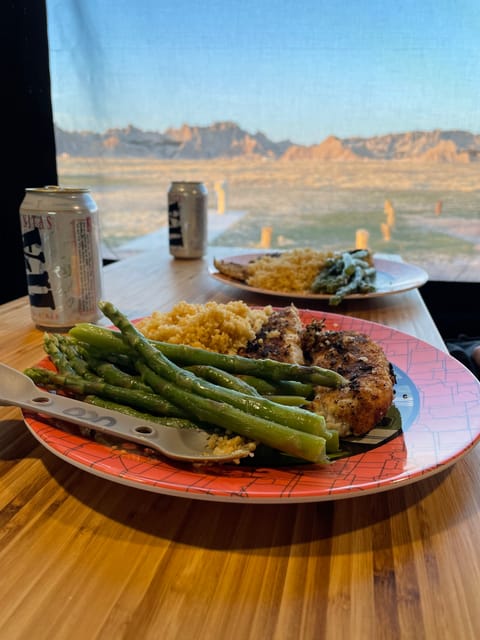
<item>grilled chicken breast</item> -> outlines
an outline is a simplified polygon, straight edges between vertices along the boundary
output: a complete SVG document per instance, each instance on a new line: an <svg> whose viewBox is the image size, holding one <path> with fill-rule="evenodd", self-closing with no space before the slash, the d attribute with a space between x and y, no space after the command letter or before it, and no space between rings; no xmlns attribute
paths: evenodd
<svg viewBox="0 0 480 640"><path fill-rule="evenodd" d="M221 273L233 279L243 282L247 282L253 271L252 265L266 257L274 258L282 256L280 252L271 252L267 253L261 254L245 263L241 263L230 261L214 258L213 261L215 268Z"/></svg>
<svg viewBox="0 0 480 640"><path fill-rule="evenodd" d="M339 331L323 330L321 326L313 323L305 329L302 340L303 348L307 362L319 366L337 371L349 381L347 385L336 389L317 387L315 397L309 408L325 417L328 427L338 430L340 437L365 434L378 424L386 414L393 401L393 387L395 380L392 368L380 346L364 334L352 331Z"/></svg>
<svg viewBox="0 0 480 640"><path fill-rule="evenodd" d="M273 311L254 339L248 342L245 348L241 349L238 353L243 356L258 359L269 358L274 360L298 364L304 364L304 357L302 349L301 336L304 329L295 305L285 308Z"/></svg>
<svg viewBox="0 0 480 640"><path fill-rule="evenodd" d="M227 261L214 258L213 262L216 269L221 273L233 279L238 280L242 282L246 281L249 275L248 264L244 264L236 263L231 261Z"/></svg>

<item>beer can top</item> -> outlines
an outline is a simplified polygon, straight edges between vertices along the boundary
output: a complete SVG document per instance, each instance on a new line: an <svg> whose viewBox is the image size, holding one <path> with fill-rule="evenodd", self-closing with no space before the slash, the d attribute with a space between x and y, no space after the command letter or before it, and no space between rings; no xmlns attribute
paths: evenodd
<svg viewBox="0 0 480 640"><path fill-rule="evenodd" d="M208 193L206 186L203 182L199 181L172 181L170 187L169 193L180 192L190 193L193 195L207 195Z"/></svg>
<svg viewBox="0 0 480 640"><path fill-rule="evenodd" d="M89 188L77 187L66 187L55 185L47 185L43 187L32 187L26 188L26 192L49 193L73 194L78 193L87 193L91 190Z"/></svg>
<svg viewBox="0 0 480 640"><path fill-rule="evenodd" d="M201 185L204 183L201 181L172 181L172 184L177 185Z"/></svg>

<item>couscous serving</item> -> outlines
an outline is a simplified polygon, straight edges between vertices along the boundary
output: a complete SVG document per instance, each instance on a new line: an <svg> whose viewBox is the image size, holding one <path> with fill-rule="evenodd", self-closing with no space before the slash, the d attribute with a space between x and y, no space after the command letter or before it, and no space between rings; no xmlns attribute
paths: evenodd
<svg viewBox="0 0 480 640"><path fill-rule="evenodd" d="M248 273L246 281L250 286L267 290L278 291L285 291L301 293L308 292L316 276L324 265L327 258L333 254L306 248L293 250L273 256L264 255L260 260L253 261L247 265Z"/></svg>
<svg viewBox="0 0 480 640"><path fill-rule="evenodd" d="M261 309L252 309L242 301L234 301L226 303L219 303L212 301L205 304L192 304L183 301L174 306L171 311L167 312L154 311L150 316L144 318L138 322L137 327L147 338L155 340L177 344L184 344L224 354L235 354L251 340L265 323L272 311L271 307L265 307Z"/></svg>

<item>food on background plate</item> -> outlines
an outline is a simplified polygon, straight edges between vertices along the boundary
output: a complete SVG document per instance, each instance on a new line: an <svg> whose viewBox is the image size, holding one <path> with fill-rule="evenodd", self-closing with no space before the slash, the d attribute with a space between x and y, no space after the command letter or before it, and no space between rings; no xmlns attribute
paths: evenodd
<svg viewBox="0 0 480 640"><path fill-rule="evenodd" d="M376 271L372 254L369 250L355 250L339 252L328 252L305 248L273 253L261 254L243 264L225 260L214 259L214 265L220 273L254 288L275 292L289 293L300 295L309 293L329 295L329 304L334 306L339 304L347 295L354 293L368 293L375 290Z"/></svg>
<svg viewBox="0 0 480 640"><path fill-rule="evenodd" d="M365 433L376 425L388 411L393 398L393 376L382 349L362 334L345 332L327 332L319 322L304 326L294 305L283 309L266 308L251 317L240 304L235 307L244 325L264 320L251 338L246 337L234 356L222 340L227 352L223 354L210 350L176 343L177 337L169 328L168 342L154 340L149 336L151 318L160 318L158 313L139 322L136 329L111 303L101 302L99 307L120 331L88 324L78 324L65 336L45 335L45 348L59 373L33 367L26 372L34 381L49 388L61 390L92 402L92 395L128 408L193 422L212 433L212 446L230 446L228 440L240 437L252 443L252 454L257 443L303 460L324 463L339 455L339 435ZM216 335L222 335L226 327L232 327L232 306L213 303L193 306L182 303L175 311L184 340L186 335L181 321L184 316L207 313L210 320L216 318ZM314 363L323 361L335 365L338 371ZM377 393L375 381L384 389L382 394ZM192 342L199 337L193 332Z"/></svg>

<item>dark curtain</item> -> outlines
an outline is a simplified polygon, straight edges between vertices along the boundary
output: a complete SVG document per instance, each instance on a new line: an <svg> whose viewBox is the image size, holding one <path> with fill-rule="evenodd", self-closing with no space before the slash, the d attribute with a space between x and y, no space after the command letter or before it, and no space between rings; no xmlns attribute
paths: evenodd
<svg viewBox="0 0 480 640"><path fill-rule="evenodd" d="M57 183L56 157L51 100L46 9L45 0L3 0L1 14L2 18L0 43L2 79L2 107L5 144L3 150L3 181L2 212L3 220L0 244L0 303L25 295L27 290L19 216L19 208L25 192L25 188Z"/></svg>

